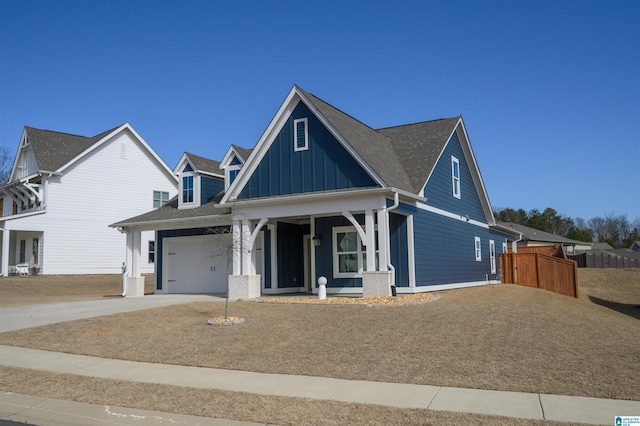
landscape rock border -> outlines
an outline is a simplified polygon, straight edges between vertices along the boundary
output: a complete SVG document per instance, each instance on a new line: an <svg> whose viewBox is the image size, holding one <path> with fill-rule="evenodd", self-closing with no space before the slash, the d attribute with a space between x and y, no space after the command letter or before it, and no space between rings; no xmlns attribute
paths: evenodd
<svg viewBox="0 0 640 426"><path fill-rule="evenodd" d="M378 297L365 298L359 297L331 297L321 300L316 297L308 296L263 297L254 300L260 303L293 304L309 304L335 306L349 306L372 307L395 306L412 306L419 305L435 301L441 298L438 293L419 293L417 294L400 296Z"/></svg>
<svg viewBox="0 0 640 426"><path fill-rule="evenodd" d="M206 324L217 326L224 326L237 325L241 324L245 322L245 318L235 317L215 317L217 318L209 319Z"/></svg>

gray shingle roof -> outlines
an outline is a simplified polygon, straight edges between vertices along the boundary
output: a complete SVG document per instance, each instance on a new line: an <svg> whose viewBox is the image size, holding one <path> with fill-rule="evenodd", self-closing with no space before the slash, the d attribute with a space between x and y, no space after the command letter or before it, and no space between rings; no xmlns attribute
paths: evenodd
<svg viewBox="0 0 640 426"><path fill-rule="evenodd" d="M252 153L253 149L247 149L234 144L231 145L242 158L241 159L242 161L246 161L250 155Z"/></svg>
<svg viewBox="0 0 640 426"><path fill-rule="evenodd" d="M389 138L396 153L401 167L407 174L411 180L412 192L417 194L421 190L435 165L441 153L460 119L459 117L448 118L381 129L377 130Z"/></svg>
<svg viewBox="0 0 640 426"><path fill-rule="evenodd" d="M110 225L112 227L129 226L133 224L150 223L175 220L197 218L203 217L229 214L231 210L228 208L221 208L218 204L222 196L222 192L209 202L201 206L190 209L178 209L178 196L174 197L162 206L154 210Z"/></svg>
<svg viewBox="0 0 640 426"><path fill-rule="evenodd" d="M553 243L576 244L587 245L592 243L588 243L570 239L539 230L515 223L507 222L498 222L499 225L514 229L523 235L523 240L528 241L533 241Z"/></svg>
<svg viewBox="0 0 640 426"><path fill-rule="evenodd" d="M419 193L460 118L458 117L424 122L381 129L373 129L297 86L300 91L329 122L342 137L384 182L387 186L394 187L414 193Z"/></svg>
<svg viewBox="0 0 640 426"><path fill-rule="evenodd" d="M224 170L220 169L220 162L203 157L187 152L184 153L195 165L197 170L211 173L220 174L224 174Z"/></svg>
<svg viewBox="0 0 640 426"><path fill-rule="evenodd" d="M120 126L115 127L100 134L92 137L88 137L46 130L25 126L26 133L33 150L38 166L40 170L55 171L66 164L71 161L105 136Z"/></svg>

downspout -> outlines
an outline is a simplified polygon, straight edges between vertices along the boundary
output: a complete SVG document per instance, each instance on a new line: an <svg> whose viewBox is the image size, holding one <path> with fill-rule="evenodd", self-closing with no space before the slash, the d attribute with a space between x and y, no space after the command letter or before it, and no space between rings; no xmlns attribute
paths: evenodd
<svg viewBox="0 0 640 426"><path fill-rule="evenodd" d="M125 262L123 262L122 269L122 292L121 296L124 297L126 297L127 292L126 285L126 266Z"/></svg>
<svg viewBox="0 0 640 426"><path fill-rule="evenodd" d="M520 233L518 239L513 242L512 250L513 252L513 278L514 284L517 284L517 280L518 276L517 271L517 243L523 240L525 234L521 233Z"/></svg>
<svg viewBox="0 0 640 426"><path fill-rule="evenodd" d="M122 265L122 290L121 297L126 297L127 293L126 284L126 271L127 269L126 264L126 260ZM126 235L126 230L125 232L124 228L118 227L117 230L122 233ZM125 259L127 259L127 251L125 248Z"/></svg>
<svg viewBox="0 0 640 426"><path fill-rule="evenodd" d="M396 291L395 280L395 268L391 262L391 247L390 238L391 232L390 228L389 211L396 209L399 205L399 197L398 192L394 192L394 204L386 209L386 215L385 213L386 222L386 229L388 233L387 239L387 247L385 248L387 252L387 266L391 272L391 285L392 295L395 296L397 295Z"/></svg>

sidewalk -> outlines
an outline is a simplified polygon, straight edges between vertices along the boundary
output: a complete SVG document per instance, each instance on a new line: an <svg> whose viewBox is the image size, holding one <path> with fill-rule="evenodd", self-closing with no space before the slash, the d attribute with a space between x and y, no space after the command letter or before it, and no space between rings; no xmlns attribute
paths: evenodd
<svg viewBox="0 0 640 426"><path fill-rule="evenodd" d="M616 416L640 416L640 402L554 395L454 388L420 385L374 382L305 376L271 374L126 361L45 351L0 345L0 365L15 367L30 368L54 372L120 380L290 397L297 397L398 407L494 415L519 418L612 425ZM65 304L65 308L57 307L58 313L50 313L49 322L73 319L80 315L94 316L184 302L207 296L156 296L137 299L121 299L119 304L105 303L110 301L98 301L99 308L89 311L90 306L96 302L77 302ZM25 399L19 406L30 407L31 397L5 393L0 398L0 418L17 419L17 417L3 417L11 414L3 400L10 397L16 400ZM95 423L62 423L67 424L103 424L104 406L85 404L83 410L89 413L82 418L97 420ZM16 308L1 308L0 313L0 330L24 328L15 322L6 327L7 310L21 310ZM33 307L23 307L21 318L22 326L45 321L41 316L27 318ZM165 418L166 414L139 414L146 417ZM193 423L184 419L185 424L221 424L217 423ZM122 409L132 413L140 410ZM56 402L55 407L67 406ZM76 413L75 408L66 413ZM127 420L122 424L134 424ZM127 300L138 300L132 304ZM55 423L36 423L56 425Z"/></svg>
<svg viewBox="0 0 640 426"><path fill-rule="evenodd" d="M15 422L46 426L60 426L79 425L83 426L114 425L155 426L162 425L243 426L258 426L264 424L230 420L209 418L128 408L91 404L4 392L0 391L0 420L9 420Z"/></svg>

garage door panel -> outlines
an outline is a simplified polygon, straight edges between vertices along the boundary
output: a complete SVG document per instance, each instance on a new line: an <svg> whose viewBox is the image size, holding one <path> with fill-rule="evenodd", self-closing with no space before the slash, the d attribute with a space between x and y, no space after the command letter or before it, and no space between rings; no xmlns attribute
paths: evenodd
<svg viewBox="0 0 640 426"><path fill-rule="evenodd" d="M167 269L168 289L169 293L225 293L228 270L229 246L231 238L227 233L222 235L201 237L182 238L167 242Z"/></svg>

